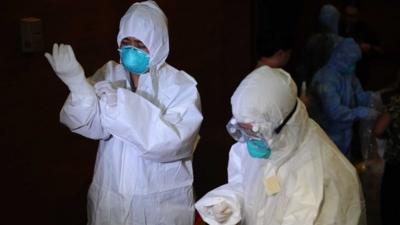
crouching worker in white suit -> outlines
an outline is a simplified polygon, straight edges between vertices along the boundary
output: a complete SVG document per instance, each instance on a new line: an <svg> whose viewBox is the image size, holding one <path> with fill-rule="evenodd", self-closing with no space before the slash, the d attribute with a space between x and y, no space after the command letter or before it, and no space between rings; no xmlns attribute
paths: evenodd
<svg viewBox="0 0 400 225"><path fill-rule="evenodd" d="M67 45L54 45L53 53L45 55L58 76L68 87L71 92L60 113L61 122L68 126L72 131L89 138L100 140L97 156L94 177L88 195L88 225L192 225L194 220L194 205L192 191L193 174L192 169L192 156L202 118L199 95L196 86L196 81L186 73L176 69L165 62L169 51L169 43L166 17L158 6L152 1L132 4L121 20L118 41L122 65L111 60L98 70L89 80L85 79L84 71L75 58L72 48Z"/></svg>
<svg viewBox="0 0 400 225"><path fill-rule="evenodd" d="M195 206L204 220L211 225L223 224L228 225L240 224L245 225L331 225L335 224L346 225L355 225L364 223L365 219L364 203L358 177L354 168L316 123L309 118L304 105L297 97L297 89L289 74L280 69L273 69L266 66L262 66L254 71L244 79L236 90L231 99L233 118L227 125L228 132L238 141L231 148L229 157L228 174L228 183L211 191L198 201Z"/></svg>

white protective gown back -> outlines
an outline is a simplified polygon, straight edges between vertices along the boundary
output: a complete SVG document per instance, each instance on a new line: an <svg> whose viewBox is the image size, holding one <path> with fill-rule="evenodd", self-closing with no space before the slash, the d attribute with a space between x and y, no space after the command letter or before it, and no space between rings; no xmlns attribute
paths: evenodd
<svg viewBox="0 0 400 225"><path fill-rule="evenodd" d="M131 36L141 40L150 50L150 71L140 76L139 84L135 92L132 90L129 75L122 65L112 61L108 62L89 79L92 84L104 80L112 82L115 86L119 86L116 93L117 103L112 105L96 96L79 97L69 96L64 105L60 114L60 120L74 132L89 138L100 140L93 179L88 196L88 224L95 225L105 224L144 225L186 225L193 224L194 214L192 187L193 178L192 165L192 156L202 118L200 107L200 100L195 80L185 72L176 69L165 62L169 50L167 25L165 16L155 3L151 2L134 3L121 20L118 44L125 37Z"/></svg>
<svg viewBox="0 0 400 225"><path fill-rule="evenodd" d="M222 201L229 203L233 208L233 214L223 225L233 225L237 224L248 225L329 225L337 224L344 225L364 224L365 220L364 202L357 173L348 160L339 152L337 148L317 124L309 118L304 105L301 101L297 99L297 107L292 116L282 130L277 140L273 143L271 157L267 159L252 158L249 154L245 143L236 142L231 148L229 156L228 173L228 183L209 192L197 202L195 206L204 220L211 225L221 224L214 220L210 207ZM280 69L273 69L264 65L248 76L269 76L274 73L281 73L289 75ZM264 84L257 80L253 83ZM263 88L270 88L266 84ZM276 97L269 95L271 99Z"/></svg>

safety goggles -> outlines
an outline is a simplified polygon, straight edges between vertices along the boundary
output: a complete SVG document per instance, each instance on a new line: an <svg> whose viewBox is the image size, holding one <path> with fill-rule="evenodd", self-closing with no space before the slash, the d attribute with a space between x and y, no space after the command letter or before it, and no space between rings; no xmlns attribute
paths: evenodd
<svg viewBox="0 0 400 225"><path fill-rule="evenodd" d="M228 132L232 137L235 140L239 142L245 142L249 140L256 139L262 139L262 134L253 129L250 128L246 128L242 126L237 122L235 118L233 118L227 123L226 128Z"/></svg>
<svg viewBox="0 0 400 225"><path fill-rule="evenodd" d="M297 107L297 101L296 103L291 111L288 115L282 122L279 126L275 127L274 127L272 123L263 123L264 128L262 134L260 131L259 126L255 125L254 125L250 128L246 128L240 125L235 118L231 118L231 119L226 126L227 131L231 135L233 139L239 142L245 142L252 139L258 139L258 140L267 138L268 139L272 139L273 136L280 133L283 128L292 116L294 113Z"/></svg>

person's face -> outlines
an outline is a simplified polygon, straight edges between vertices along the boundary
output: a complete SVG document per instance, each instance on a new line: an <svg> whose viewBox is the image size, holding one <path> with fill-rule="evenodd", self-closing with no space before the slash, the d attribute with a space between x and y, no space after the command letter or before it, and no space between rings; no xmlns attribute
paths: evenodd
<svg viewBox="0 0 400 225"><path fill-rule="evenodd" d="M238 123L238 124L242 131L243 130L248 136L253 137L257 137L258 135L257 133L252 130L252 125L249 123Z"/></svg>
<svg viewBox="0 0 400 225"><path fill-rule="evenodd" d="M145 46L143 42L133 37L125 37L121 42L120 47L129 46L133 46L146 52L147 53L149 53L149 51L147 47Z"/></svg>
<svg viewBox="0 0 400 225"><path fill-rule="evenodd" d="M348 24L353 24L357 22L358 21L359 13L357 8L353 6L346 6L344 11L345 15L345 19Z"/></svg>

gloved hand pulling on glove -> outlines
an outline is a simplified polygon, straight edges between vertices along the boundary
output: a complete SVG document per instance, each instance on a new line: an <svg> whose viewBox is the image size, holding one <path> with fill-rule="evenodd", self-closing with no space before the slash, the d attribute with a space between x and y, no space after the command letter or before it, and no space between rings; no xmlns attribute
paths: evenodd
<svg viewBox="0 0 400 225"><path fill-rule="evenodd" d="M66 45L62 44L59 45L55 43L53 46L53 50L52 54L46 52L45 56L58 77L67 85L72 94L82 95L86 95L94 93L93 88L88 82L85 77L83 69L76 59L73 51L70 45Z"/></svg>

